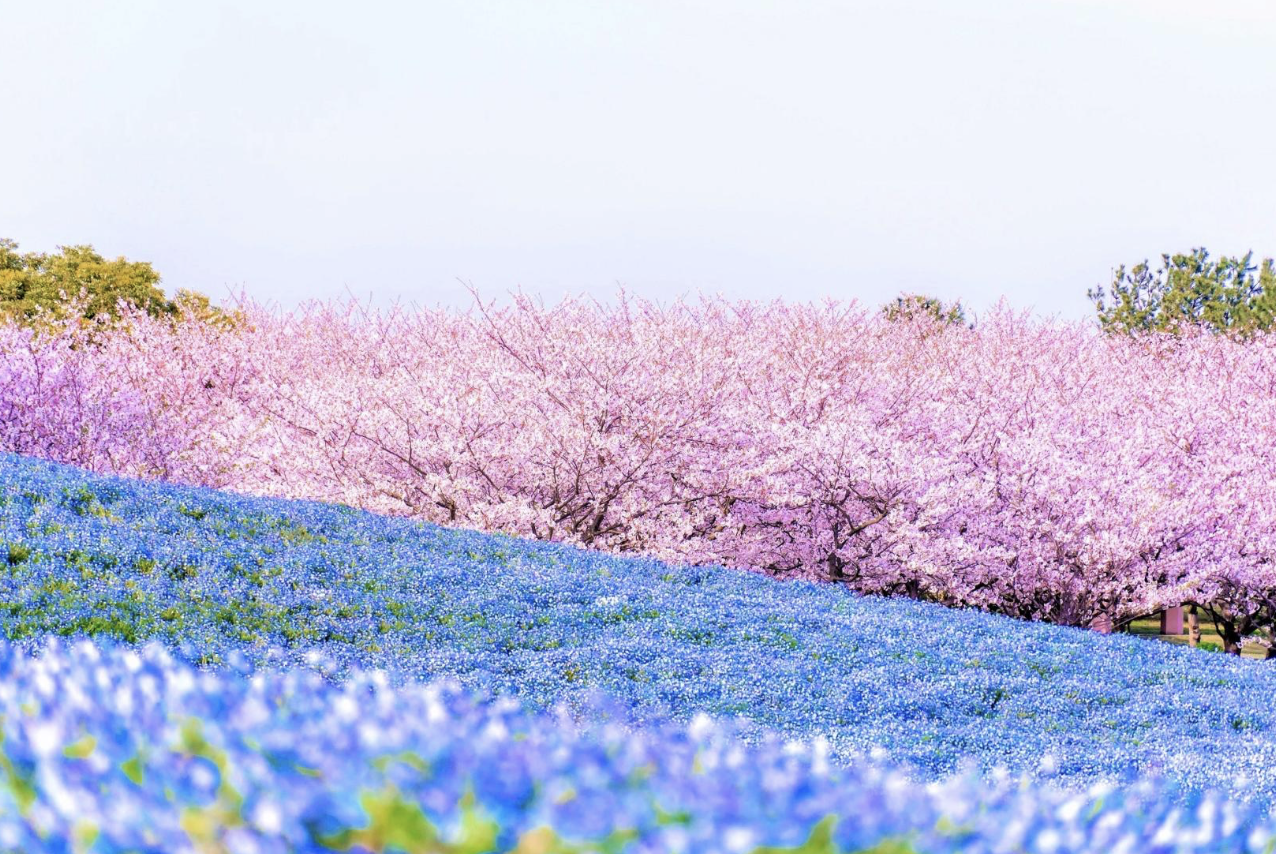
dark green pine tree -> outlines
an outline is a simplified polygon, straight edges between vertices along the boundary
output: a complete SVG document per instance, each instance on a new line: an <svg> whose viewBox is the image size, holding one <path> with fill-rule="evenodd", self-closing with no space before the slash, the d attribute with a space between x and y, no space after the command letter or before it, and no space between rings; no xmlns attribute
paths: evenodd
<svg viewBox="0 0 1276 854"><path fill-rule="evenodd" d="M1176 331L1187 326L1202 326L1216 331L1243 336L1270 329L1276 321L1276 268L1270 258L1255 266L1252 252L1238 258L1228 257L1212 260L1204 247L1187 254L1163 255L1161 267L1153 271L1146 260L1130 269L1118 267L1108 290L1101 285L1088 291L1104 330L1117 332Z"/></svg>

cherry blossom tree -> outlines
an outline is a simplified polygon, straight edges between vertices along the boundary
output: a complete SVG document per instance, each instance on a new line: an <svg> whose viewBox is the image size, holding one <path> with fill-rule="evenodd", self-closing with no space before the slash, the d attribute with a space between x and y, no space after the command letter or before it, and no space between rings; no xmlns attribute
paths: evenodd
<svg viewBox="0 0 1276 854"><path fill-rule="evenodd" d="M1044 322L1000 308L972 328L919 313L890 319L850 304L758 304L711 299L662 305L622 296L610 304L573 300L549 306L520 295L504 305L476 299L469 311L374 311L354 303L315 304L284 314L242 300L232 325L160 320L121 305L119 324L52 321L37 328L0 322L0 447L105 471L266 494L337 502L439 522L692 563L716 563L783 576L832 581L868 593L903 595L1070 625L1117 627L1166 607L1192 603L1217 625L1230 651L1276 619L1276 337L1260 333L1244 341L1206 333L1108 337L1090 325Z"/></svg>

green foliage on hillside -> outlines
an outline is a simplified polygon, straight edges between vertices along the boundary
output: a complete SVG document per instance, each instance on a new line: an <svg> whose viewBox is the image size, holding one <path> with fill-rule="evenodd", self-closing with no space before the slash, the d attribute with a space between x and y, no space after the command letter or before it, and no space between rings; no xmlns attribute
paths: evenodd
<svg viewBox="0 0 1276 854"><path fill-rule="evenodd" d="M1211 260L1206 248L1196 248L1188 254L1162 255L1161 267L1153 271L1146 260L1128 270L1123 266L1117 268L1110 289L1101 285L1088 291L1104 331L1128 333L1155 331L1175 332L1187 326L1201 325L1214 331L1244 336L1272 328L1276 321L1276 266L1270 258L1255 266L1252 251L1241 257L1227 257Z"/></svg>

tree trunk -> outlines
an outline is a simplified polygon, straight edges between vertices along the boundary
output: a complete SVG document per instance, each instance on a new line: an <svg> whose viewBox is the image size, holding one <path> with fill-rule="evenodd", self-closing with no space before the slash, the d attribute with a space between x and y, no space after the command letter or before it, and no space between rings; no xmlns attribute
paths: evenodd
<svg viewBox="0 0 1276 854"><path fill-rule="evenodd" d="M1194 604L1190 606L1188 618L1189 644L1192 648L1199 646L1201 635L1197 605Z"/></svg>
<svg viewBox="0 0 1276 854"><path fill-rule="evenodd" d="M1224 651L1229 654L1240 656L1241 652L1240 635L1232 621L1224 620L1220 626L1224 648Z"/></svg>
<svg viewBox="0 0 1276 854"><path fill-rule="evenodd" d="M1265 656L1265 660L1271 660L1276 659L1276 621L1269 627L1268 647Z"/></svg>

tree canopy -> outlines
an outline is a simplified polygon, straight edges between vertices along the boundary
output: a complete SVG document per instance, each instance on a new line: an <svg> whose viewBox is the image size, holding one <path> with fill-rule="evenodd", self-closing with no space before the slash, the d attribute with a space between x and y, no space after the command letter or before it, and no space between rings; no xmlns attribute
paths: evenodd
<svg viewBox="0 0 1276 854"><path fill-rule="evenodd" d="M1252 251L1241 257L1227 257L1211 260L1206 248L1197 248L1186 254L1162 255L1162 265L1153 271L1146 260L1128 270L1123 266L1117 268L1109 289L1099 286L1088 291L1104 330L1117 332L1174 331L1188 325L1202 325L1215 331L1243 335L1271 328L1276 321L1276 268L1270 258L1255 266Z"/></svg>
<svg viewBox="0 0 1276 854"><path fill-rule="evenodd" d="M893 301L883 306L882 311L886 318L892 321L911 320L921 317L928 317L937 322L954 325L964 325L967 321L964 308L960 302L947 304L937 298L919 294L902 294Z"/></svg>
<svg viewBox="0 0 1276 854"><path fill-rule="evenodd" d="M85 319L116 314L121 300L156 317L190 316L207 322L226 323L232 319L202 294L180 288L170 300L159 286L162 278L149 262L130 261L122 256L109 260L89 245L60 246L56 253L20 252L17 241L0 237L0 315L31 323L37 316L65 317L69 306L76 305Z"/></svg>

